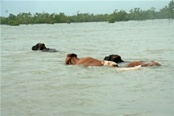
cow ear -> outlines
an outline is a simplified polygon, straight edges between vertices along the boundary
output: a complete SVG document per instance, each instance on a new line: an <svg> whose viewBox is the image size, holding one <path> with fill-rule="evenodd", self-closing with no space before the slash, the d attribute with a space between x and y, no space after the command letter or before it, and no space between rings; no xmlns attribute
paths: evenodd
<svg viewBox="0 0 174 116"><path fill-rule="evenodd" d="M43 49L46 49L46 47L44 43L42 45Z"/></svg>
<svg viewBox="0 0 174 116"><path fill-rule="evenodd" d="M40 45L45 46L45 44L43 43Z"/></svg>

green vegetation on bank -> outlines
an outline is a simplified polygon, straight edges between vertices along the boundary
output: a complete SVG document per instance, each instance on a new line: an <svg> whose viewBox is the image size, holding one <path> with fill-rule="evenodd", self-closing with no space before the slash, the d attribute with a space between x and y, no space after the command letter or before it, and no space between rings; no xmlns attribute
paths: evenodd
<svg viewBox="0 0 174 116"><path fill-rule="evenodd" d="M4 24L13 26L17 26L21 24L42 24L47 23L45 24L64 23L85 22L101 22L108 21L109 23L113 23L117 21L139 20L158 19L174 19L174 0L170 1L168 5L158 11L156 11L154 7L148 10L143 10L139 8L135 8L130 10L129 13L123 10L117 11L119 10L115 10L113 13L109 14L97 14L97 15L86 13L79 13L79 11L76 15L70 16L68 16L63 13L55 14L57 13L48 14L50 13L44 13L46 12L32 14L30 13L20 13L17 15L11 14L7 17L0 17L0 24Z"/></svg>

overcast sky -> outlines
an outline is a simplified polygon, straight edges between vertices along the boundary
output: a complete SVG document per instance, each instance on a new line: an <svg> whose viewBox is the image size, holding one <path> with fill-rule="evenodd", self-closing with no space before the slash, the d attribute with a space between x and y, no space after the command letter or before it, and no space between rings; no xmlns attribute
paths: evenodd
<svg viewBox="0 0 174 116"><path fill-rule="evenodd" d="M150 9L151 7L155 7L157 11L167 5L172 0L1 0L1 16L8 16L9 14L10 13L15 14L15 15L22 12L26 12L26 13L30 12L33 14L37 12L42 13L40 12L53 13L58 13L62 12L66 14L67 15L75 15L77 12L82 13L89 13L100 14L111 13L116 9L120 10L124 10L128 11L133 8L137 8L138 7L144 10Z"/></svg>

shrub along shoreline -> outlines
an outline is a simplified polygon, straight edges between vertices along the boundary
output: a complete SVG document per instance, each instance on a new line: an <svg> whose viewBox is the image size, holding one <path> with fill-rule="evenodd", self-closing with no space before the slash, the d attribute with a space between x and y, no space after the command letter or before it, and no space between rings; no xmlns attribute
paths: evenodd
<svg viewBox="0 0 174 116"><path fill-rule="evenodd" d="M148 10L143 10L140 8L136 8L132 9L128 12L127 12L123 10L115 10L113 13L109 14L95 14L97 15L86 13L81 13L77 12L77 14L72 16L68 16L63 13L55 14L57 13L48 14L50 13L44 13L46 12L31 14L30 12L28 13L20 13L16 15L10 13L8 17L0 17L0 22L1 26L2 24L14 26L18 26L21 24L45 24L64 23L69 23L88 22L103 22L114 23L118 21L123 21L136 20L140 21L140 20L159 19L174 19L174 0L170 1L168 5L158 11L156 11L154 7Z"/></svg>

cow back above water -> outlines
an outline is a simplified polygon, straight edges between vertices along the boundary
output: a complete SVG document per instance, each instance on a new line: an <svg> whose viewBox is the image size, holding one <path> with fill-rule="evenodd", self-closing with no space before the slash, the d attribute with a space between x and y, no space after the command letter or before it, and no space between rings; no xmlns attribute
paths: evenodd
<svg viewBox="0 0 174 116"><path fill-rule="evenodd" d="M128 67L134 67L140 65L143 67L152 66L160 66L162 65L155 61L134 61L130 63L129 62Z"/></svg>

